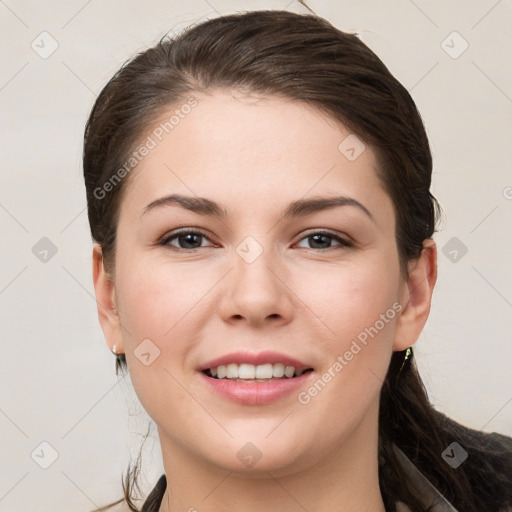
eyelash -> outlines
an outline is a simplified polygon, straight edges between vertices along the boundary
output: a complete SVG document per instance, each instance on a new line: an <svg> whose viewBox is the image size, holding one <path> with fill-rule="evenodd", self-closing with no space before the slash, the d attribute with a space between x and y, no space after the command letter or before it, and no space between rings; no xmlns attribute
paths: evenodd
<svg viewBox="0 0 512 512"><path fill-rule="evenodd" d="M159 245L171 247L174 250L180 252L195 252L201 248L201 247L193 249L185 249L169 245L171 241L190 234L200 235L205 238L213 244L209 237L205 233L198 229L185 228L176 231L164 237L159 243ZM323 230L314 231L300 239L299 242L317 235L322 235L337 241L339 242L339 246L331 247L325 249L313 248L306 248L310 250L316 250L324 252L337 249L335 248L350 248L354 246L353 243L333 233Z"/></svg>

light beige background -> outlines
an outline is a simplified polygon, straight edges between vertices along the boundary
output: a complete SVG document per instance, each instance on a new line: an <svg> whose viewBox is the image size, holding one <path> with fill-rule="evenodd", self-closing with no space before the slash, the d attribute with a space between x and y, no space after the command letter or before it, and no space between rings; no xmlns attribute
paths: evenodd
<svg viewBox="0 0 512 512"><path fill-rule="evenodd" d="M106 345L97 320L90 268L92 245L88 229L81 166L83 126L94 100L106 81L131 54L153 44L167 31L176 32L191 22L235 11L268 8L306 12L296 1L162 0L78 0L41 2L18 0L0 0L1 65L0 70L1 139L0 208L1 249L0 272L1 359L0 416L2 467L0 471L0 511L84 512L120 496L120 476L131 454L135 457L149 420L135 398L129 382L116 380L113 358ZM386 2L310 0L311 7L342 30L357 32L410 91L425 121L435 160L433 188L446 213L436 238L439 246L439 278L430 320L417 345L417 359L432 400L438 408L469 427L512 435L512 267L512 175L511 171L512 105L511 37L512 3L508 0L451 1L395 0ZM152 487L163 469L154 428L144 455L144 490ZM42 236L51 240L58 252L43 263L32 251ZM50 55L39 55L50 50L53 39L59 47ZM46 469L39 466L52 461L52 453L58 458Z"/></svg>

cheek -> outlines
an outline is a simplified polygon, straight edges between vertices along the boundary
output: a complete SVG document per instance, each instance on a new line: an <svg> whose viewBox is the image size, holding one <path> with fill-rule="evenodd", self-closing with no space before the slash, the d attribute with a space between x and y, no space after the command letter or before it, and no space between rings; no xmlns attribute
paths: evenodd
<svg viewBox="0 0 512 512"><path fill-rule="evenodd" d="M304 433L311 443L316 443L320 438L327 450L349 438L364 418L378 410L376 405L392 354L394 330L400 307L397 302L398 270L392 269L384 274L382 265L373 265L353 267L350 272L337 272L331 274L328 294L317 298L316 307L322 319L333 332L318 337L317 343L321 347L322 363L315 380L299 392L297 399L299 406L298 412L308 418L311 429Z"/></svg>
<svg viewBox="0 0 512 512"><path fill-rule="evenodd" d="M332 391L339 392L350 402L359 400L364 394L372 395L376 394L385 376L392 350L396 322L402 307L399 301L400 277L398 259L395 264L390 264L391 259L379 257L368 258L367 263L330 273L329 284L326 294L316 296L312 309L319 312L324 324L330 328L324 332L328 333L318 341L322 344L322 367L323 381L333 382Z"/></svg>
<svg viewBox="0 0 512 512"><path fill-rule="evenodd" d="M338 340L346 340L355 337L361 332L377 323L378 330L383 330L382 320L382 314L387 327L396 316L396 312L393 306L398 299L399 283L398 265L380 265L378 261L370 262L366 265L357 265L329 272L325 279L326 285L321 293L314 293L310 295L314 309L321 313L326 325L331 328L331 338ZM310 282L310 287L314 287L314 282Z"/></svg>
<svg viewBox="0 0 512 512"><path fill-rule="evenodd" d="M187 413L188 396L177 382L181 381L180 372L191 346L193 337L187 334L193 306L199 299L198 295L201 291L189 276L154 265L145 264L144 258L134 258L126 265L120 264L116 276L116 292L119 298L118 307L123 327L123 334L127 363L134 390L147 413L158 424L165 424L169 417L177 417Z"/></svg>
<svg viewBox="0 0 512 512"><path fill-rule="evenodd" d="M173 375L180 381L190 354L196 345L198 324L211 313L211 305L206 298L208 292L218 280L218 275L214 271L198 272L192 265L187 268L163 261L157 261L146 256L128 258L128 253L120 259L116 274L116 293L118 297L118 307L123 327L123 336L128 367L134 388L141 402L151 417L156 418L163 411L156 404L169 404L165 407L172 410L175 404L187 403L188 397L181 387L173 379ZM183 413L182 409L176 409L176 414Z"/></svg>
<svg viewBox="0 0 512 512"><path fill-rule="evenodd" d="M325 437L325 443L339 443L353 431L369 411L376 411L372 406L378 398L391 359L395 324L398 314L395 288L391 280L383 279L379 281L374 272L366 274L353 272L350 277L340 276L338 282L331 280L332 285L337 287L335 292L331 291L328 300L323 300L322 320L335 332L318 339L322 354L322 364L318 371L317 379L306 388L301 389L297 398L302 411L310 418L320 418L316 432Z"/></svg>
<svg viewBox="0 0 512 512"><path fill-rule="evenodd" d="M119 311L123 314L124 324L128 332L124 335L135 345L145 338L154 339L157 344L167 343L175 339L175 333L183 330L193 315L192 311L201 305L195 306L205 294L211 285L208 280L208 276L204 276L197 272L189 272L174 265L158 264L142 259L138 261L134 258L125 270L120 272L117 280L116 289L119 295Z"/></svg>

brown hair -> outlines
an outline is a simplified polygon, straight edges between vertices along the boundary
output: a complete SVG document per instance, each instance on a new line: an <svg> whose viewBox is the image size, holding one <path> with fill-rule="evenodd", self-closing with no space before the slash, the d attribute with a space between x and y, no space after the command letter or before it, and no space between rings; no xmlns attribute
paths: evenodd
<svg viewBox="0 0 512 512"><path fill-rule="evenodd" d="M128 61L111 79L98 96L86 125L83 160L90 226L93 239L101 244L107 269L113 268L119 207L129 176L110 188L105 186L119 170L155 120L172 105L183 102L195 93L218 88L237 88L307 102L341 122L375 151L379 162L379 176L394 205L396 216L396 239L402 271L406 274L407 263L421 255L423 241L433 236L439 207L431 193L432 157L422 120L410 95L374 53L355 35L340 31L323 18L284 11L255 11L218 17L190 28L173 39L163 38L159 43ZM404 352L394 352L381 393L379 431L379 479L386 510L395 512L397 500L403 502L414 511L424 512L430 509L419 498L398 460L392 445L397 445L450 502L463 512L495 511L512 500L504 470L512 471L510 456L500 441L489 435L462 427L434 410L429 401L412 356L404 360ZM459 442L469 454L467 461L455 471L441 457L441 453L453 441ZM138 512L132 496L139 469L138 460L135 468L129 468L123 483L124 498L131 511ZM116 369L126 371L125 356L117 356Z"/></svg>

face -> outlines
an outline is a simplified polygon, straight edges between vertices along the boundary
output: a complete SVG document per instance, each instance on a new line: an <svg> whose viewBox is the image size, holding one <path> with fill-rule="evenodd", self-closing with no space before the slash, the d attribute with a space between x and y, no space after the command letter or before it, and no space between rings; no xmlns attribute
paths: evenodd
<svg viewBox="0 0 512 512"><path fill-rule="evenodd" d="M340 457L377 427L378 397L393 350L403 349L416 341L401 332L401 317L409 297L407 283L400 273L393 204L377 178L378 163L371 147L364 148L346 128L308 104L275 97L248 96L238 92L222 90L196 95L197 105L159 141L152 130L143 136L154 138L155 145L129 177L121 204L111 296L118 315L102 322L107 339L125 353L133 385L141 403L158 426L162 447L230 471L249 472L250 458L258 461L252 469L282 474ZM176 111L175 105L154 124L156 128ZM98 294L107 289L107 281L96 280Z"/></svg>

